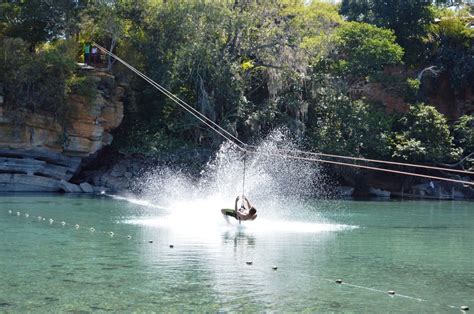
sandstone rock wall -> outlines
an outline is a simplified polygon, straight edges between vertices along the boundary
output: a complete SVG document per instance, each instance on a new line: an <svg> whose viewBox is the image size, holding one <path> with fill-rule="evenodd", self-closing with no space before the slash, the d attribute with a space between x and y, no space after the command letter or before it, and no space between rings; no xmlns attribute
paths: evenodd
<svg viewBox="0 0 474 314"><path fill-rule="evenodd" d="M76 95L69 96L68 106L72 106L67 117L64 121L60 121L50 114L24 111L7 111L3 106L3 96L0 103L0 191L64 191L69 192L86 190L90 193L90 188L78 189L66 184L79 169L82 158L88 157L113 141L110 132L120 125L123 118L123 105L124 87L116 83L113 76L104 72L93 70L87 73L90 80L95 80L97 87L97 92L94 99Z"/></svg>
<svg viewBox="0 0 474 314"><path fill-rule="evenodd" d="M451 85L448 75L442 72L439 76L427 75L422 78L421 83L420 91L426 99L426 104L432 105L450 121L454 121L460 118L462 115L474 113L474 84L456 92ZM377 102L383 104L387 112L405 112L409 110L409 105L400 92L396 92L396 86L374 82L369 82L360 87L356 98L366 98L371 101ZM384 71L386 77L392 76L397 78L402 81L408 78L416 78L422 69L409 69L399 66L394 67L386 67Z"/></svg>

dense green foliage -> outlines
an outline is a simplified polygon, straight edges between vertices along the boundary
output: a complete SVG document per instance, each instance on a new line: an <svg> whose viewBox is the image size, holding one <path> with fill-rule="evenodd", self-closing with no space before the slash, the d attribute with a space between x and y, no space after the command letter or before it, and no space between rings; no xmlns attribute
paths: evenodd
<svg viewBox="0 0 474 314"><path fill-rule="evenodd" d="M61 120L65 119L70 108L67 104L67 98L69 94L74 93L92 98L95 94L95 86L84 77L75 73L77 58L82 47L71 37L78 35L80 30L80 13L84 8L85 4L80 1L61 0L57 1L23 1L5 0L0 2L0 82L3 92L5 106L11 116L15 118L17 123L22 123L22 117L30 112L46 112Z"/></svg>
<svg viewBox="0 0 474 314"><path fill-rule="evenodd" d="M423 49L421 44L421 40L426 34L426 26L430 24L434 17L430 6L430 2L425 0L393 0L389 1L383 0L343 0L341 6L341 14L345 16L350 20L365 22L381 27L393 30L397 38L398 43L407 51L407 57L410 62L416 62Z"/></svg>
<svg viewBox="0 0 474 314"><path fill-rule="evenodd" d="M463 148L466 154L470 154L474 153L474 115L463 115L457 122L454 126L454 130L455 140L458 142L459 146Z"/></svg>
<svg viewBox="0 0 474 314"><path fill-rule="evenodd" d="M323 152L336 154L373 157L376 158L389 157L389 137L391 118L387 119L382 110L373 105L367 104L361 101L352 101L346 96L330 91L327 95L322 95L320 101L321 105L314 108L310 113L308 133L312 142L312 146Z"/></svg>
<svg viewBox="0 0 474 314"><path fill-rule="evenodd" d="M356 81L383 70L384 65L400 63L403 51L394 41L393 32L362 23L347 23L342 20L334 6L318 3L308 6L303 5L275 4L271 6L262 6L251 4L234 5L193 3L187 4L163 3L155 6L153 11L158 16L134 17L141 20L140 29L130 29L122 54L128 56L147 72L152 78L180 96L216 122L235 133L245 141L259 138L280 125L286 125L300 135L304 135L309 124L316 133L314 125L308 118L312 112L321 112L326 108L325 99L317 94L324 89L337 97L344 97L345 91L339 87L345 80ZM215 134L190 115L182 115L182 109L156 92L153 88L139 80L133 80L135 98L126 122L132 126L139 121L147 121L142 135L155 134L159 138L184 138L196 143L208 145L221 141ZM140 57L133 53L133 47L140 47ZM124 24L137 25L132 19ZM145 7L135 6L143 10L150 10Z"/></svg>
<svg viewBox="0 0 474 314"><path fill-rule="evenodd" d="M72 75L75 63L75 56L71 56L70 52L71 48L64 42L54 46L48 46L33 54L28 51L27 43L20 39L5 38L1 40L0 51L0 80L4 84L6 103L7 108L18 109L22 108L34 111L42 111L51 112L62 116L66 109L65 100L68 89L68 80Z"/></svg>
<svg viewBox="0 0 474 314"><path fill-rule="evenodd" d="M466 27L470 21L474 21L471 15L467 11L462 11L456 14L450 11L440 11L441 20L436 24L431 26L431 30L430 34L432 37L431 43L432 47L433 61L439 68L446 69L453 87L456 91L460 91L466 88L471 88L474 77L474 27Z"/></svg>
<svg viewBox="0 0 474 314"><path fill-rule="evenodd" d="M12 0L2 0L0 3L0 30L3 35L10 37L17 37L22 39L29 44L30 50L32 50L40 44L63 36L69 37L79 32L79 13L84 4L80 1L62 0L49 1L39 0L30 0L26 1Z"/></svg>
<svg viewBox="0 0 474 314"><path fill-rule="evenodd" d="M5 90L6 106L13 109L25 108L58 111L71 91L86 95L91 88L83 78L75 74L71 66L80 56L80 43L96 41L110 49L205 115L246 142L256 141L277 127L284 126L305 141L311 150L350 155L424 162L451 162L472 150L472 121L463 117L451 130L447 121L433 106L423 105L422 77L388 75L386 69L412 67L419 70L432 65L449 77L453 89L459 92L471 87L474 78L473 31L467 23L468 14L451 12L444 7L446 1L440 1L438 7L434 7L427 1L346 0L339 6L313 1L275 1L262 3L250 1L222 2L218 1L102 0L73 2L64 0L55 2L41 1L1 1L0 28L0 78ZM124 123L116 134L114 144L123 151L153 153L185 145L215 147L222 142L222 138L154 88L119 64L110 59L106 67L128 84ZM368 84L378 84L387 90L397 89L406 102L413 104L407 112L389 113L383 100L373 100L365 94ZM57 14L47 14L48 9Z"/></svg>
<svg viewBox="0 0 474 314"><path fill-rule="evenodd" d="M395 122L394 129L395 131L392 136L391 143L393 147L393 157L397 157L404 160L425 161L437 162L447 160L458 158L461 150L454 147L453 143L453 139L446 121L445 117L438 112L434 107L421 104L414 106L410 106L409 111Z"/></svg>
<svg viewBox="0 0 474 314"><path fill-rule="evenodd" d="M338 39L337 48L337 56L334 58L338 61L336 69L345 75L355 78L367 76L371 74L377 73L382 70L384 66L400 64L403 54L403 49L395 43L395 36L391 30L379 28L366 23L352 22L348 22L338 27L337 32Z"/></svg>

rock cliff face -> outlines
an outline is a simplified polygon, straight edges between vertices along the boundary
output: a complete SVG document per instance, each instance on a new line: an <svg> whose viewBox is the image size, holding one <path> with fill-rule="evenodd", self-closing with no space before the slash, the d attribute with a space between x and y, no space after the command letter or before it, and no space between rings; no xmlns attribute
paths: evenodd
<svg viewBox="0 0 474 314"><path fill-rule="evenodd" d="M72 192L90 192L90 186L80 187L68 182L79 169L82 159L91 155L112 142L111 131L120 125L123 117L123 103L124 87L116 83L113 76L104 72L92 70L88 74L88 79L96 81L97 91L96 96L92 99L77 95L71 95L68 100L69 113L65 121L60 121L50 114L44 113L20 111L6 111L3 106L3 96L0 100L0 191L42 191L55 192L59 191Z"/></svg>
<svg viewBox="0 0 474 314"><path fill-rule="evenodd" d="M450 121L454 121L460 118L462 115L474 113L474 85L470 85L460 90L456 91L452 86L446 73L442 73L438 76L427 76L422 78L421 82L420 93L424 95L426 104L432 105ZM387 112L407 112L410 106L402 93L396 91L396 86L392 86L388 83L383 83L372 82L364 84L358 90L356 97L366 99L383 104ZM410 69L399 67L387 67L384 72L386 77L393 77L403 81L409 78L416 78L422 69Z"/></svg>
<svg viewBox="0 0 474 314"><path fill-rule="evenodd" d="M451 86L449 82L449 77L444 73L435 78L430 77L425 80L424 87L429 100L429 103L433 105L451 121L457 120L460 117L465 114L474 114L474 85L472 84L461 90L455 91Z"/></svg>

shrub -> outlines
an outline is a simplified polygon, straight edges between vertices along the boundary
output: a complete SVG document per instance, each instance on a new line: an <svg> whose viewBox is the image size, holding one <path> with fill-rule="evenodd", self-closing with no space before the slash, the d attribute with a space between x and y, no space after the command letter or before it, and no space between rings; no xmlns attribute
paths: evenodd
<svg viewBox="0 0 474 314"><path fill-rule="evenodd" d="M454 130L454 134L456 143L463 149L465 155L467 155L474 152L474 115L464 115L455 123L453 128Z"/></svg>
<svg viewBox="0 0 474 314"><path fill-rule="evenodd" d="M401 63L403 54L403 50L395 41L395 36L393 31L377 27L369 24L356 22L348 22L341 25L337 30L337 57L336 70L338 70L343 74L354 77L364 77L382 70L385 65L393 65Z"/></svg>
<svg viewBox="0 0 474 314"><path fill-rule="evenodd" d="M71 89L68 83L74 82L75 57L76 47L74 43L62 41L52 44L45 44L36 52L28 52L28 44L22 40L5 37L1 40L0 51L0 81L4 82L5 91L5 105L7 109L14 110L25 109L29 111L38 111L50 113L59 118L64 118L67 111L67 96Z"/></svg>
<svg viewBox="0 0 474 314"><path fill-rule="evenodd" d="M352 101L345 96L340 94L330 92L320 98L318 105L312 110L310 118L309 134L312 145L315 150L327 153L332 153L351 156L364 156L381 158L389 154L388 134L389 134L390 121L383 112L379 110L373 105L365 103L361 101Z"/></svg>
<svg viewBox="0 0 474 314"><path fill-rule="evenodd" d="M437 111L435 107L421 104L411 106L408 112L400 117L395 123L394 128L394 132L391 137L391 141L392 156L398 158L409 161L423 161L432 162L451 161L459 157L460 153L459 149L454 148L453 142L453 138L451 134L445 117Z"/></svg>

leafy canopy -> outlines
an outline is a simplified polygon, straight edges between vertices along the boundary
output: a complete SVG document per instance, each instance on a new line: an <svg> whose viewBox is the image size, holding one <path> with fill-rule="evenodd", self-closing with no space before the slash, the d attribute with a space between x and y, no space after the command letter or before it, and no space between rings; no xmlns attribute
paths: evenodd
<svg viewBox="0 0 474 314"><path fill-rule="evenodd" d="M451 161L459 157L461 151L453 146L453 138L451 134L445 117L432 106L421 104L410 106L409 111L401 116L395 124L394 128L394 132L391 139L391 144L393 152L391 156L410 161L419 161L442 162Z"/></svg>
<svg viewBox="0 0 474 314"><path fill-rule="evenodd" d="M474 153L474 115L463 115L454 125L454 132L455 140L464 151L464 154L467 155Z"/></svg>
<svg viewBox="0 0 474 314"><path fill-rule="evenodd" d="M430 1L422 0L412 0L408 1L404 0L343 0L341 4L340 13L349 20L369 23L381 27L393 30L399 44L407 51L406 60L412 63L418 60L423 48L421 44L421 40L427 33L427 27L433 20L433 14Z"/></svg>
<svg viewBox="0 0 474 314"><path fill-rule="evenodd" d="M384 66L400 64L403 54L403 50L395 41L395 36L391 30L380 28L366 23L352 22L343 23L336 31L337 40L337 44L336 48L337 56L336 70L350 77L363 77L382 70Z"/></svg>
<svg viewBox="0 0 474 314"><path fill-rule="evenodd" d="M35 0L22 1L20 0L3 0L0 4L0 30L4 36L21 38L28 43L31 51L41 43L59 38L69 37L75 34L79 31L79 14L86 4L84 1L58 0L53 1Z"/></svg>

